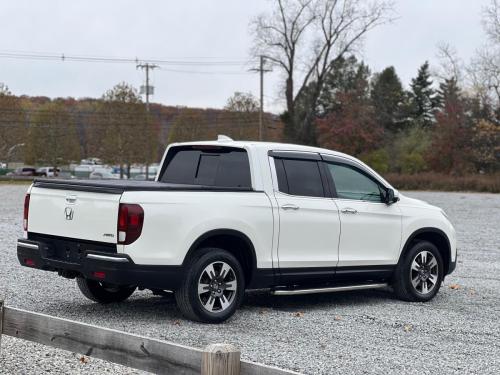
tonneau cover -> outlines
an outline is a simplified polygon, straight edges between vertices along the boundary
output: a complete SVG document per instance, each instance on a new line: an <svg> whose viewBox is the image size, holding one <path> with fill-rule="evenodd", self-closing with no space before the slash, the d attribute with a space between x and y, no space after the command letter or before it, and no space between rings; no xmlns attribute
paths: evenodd
<svg viewBox="0 0 500 375"><path fill-rule="evenodd" d="M244 187L218 187L199 185L189 185L165 183L153 181L116 180L79 180L49 179L39 178L34 180L34 187L63 190L83 191L116 194L121 194L126 191L244 191L254 191L250 188Z"/></svg>

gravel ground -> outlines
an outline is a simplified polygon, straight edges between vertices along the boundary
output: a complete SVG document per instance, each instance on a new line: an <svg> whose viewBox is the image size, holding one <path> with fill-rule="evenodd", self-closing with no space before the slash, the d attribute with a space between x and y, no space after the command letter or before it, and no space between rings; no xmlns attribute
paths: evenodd
<svg viewBox="0 0 500 375"><path fill-rule="evenodd" d="M81 296L74 281L59 278L56 274L19 267L15 254L16 239L20 236L22 206L25 186L0 186L0 295L4 295L8 305L198 347L217 342L228 342L240 347L243 358L311 374L500 374L500 195L464 193L408 192L409 196L426 200L445 209L456 227L459 240L459 262L456 272L447 278L439 294L430 303L406 303L394 299L388 290L304 296L275 297L264 294L250 294L242 307L232 319L221 325L203 325L184 320L179 313L172 298L157 297L147 292L137 292L125 303L112 306L103 306L92 303ZM29 343L3 336L0 358L0 373L16 374L61 373L138 373L133 370L76 354Z"/></svg>

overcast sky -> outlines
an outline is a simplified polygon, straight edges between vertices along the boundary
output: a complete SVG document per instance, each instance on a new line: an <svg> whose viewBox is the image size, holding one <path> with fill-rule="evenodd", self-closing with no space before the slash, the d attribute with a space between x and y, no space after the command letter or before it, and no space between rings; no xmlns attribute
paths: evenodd
<svg viewBox="0 0 500 375"><path fill-rule="evenodd" d="M0 2L0 52L24 51L47 53L64 53L68 55L106 56L207 61L230 61L243 62L248 60L252 37L249 33L248 24L252 18L270 7L270 2L265 0L168 0L120 1L87 0L83 1L51 0L39 1L18 0ZM398 18L393 24L382 26L367 35L362 57L375 72L393 64L404 84L408 85L419 66L426 60L436 63L436 44L446 42L454 46L464 60L468 60L474 52L485 40L481 26L481 9L489 0L396 0ZM120 64L0 59L0 82L6 83L15 95L42 95L52 97L99 97L116 83L126 81L137 87L143 83L144 73L136 70L134 63ZM258 75L247 71L251 66L238 65L215 67L172 67L154 71L152 78L157 91L152 100L163 104L222 108L228 97L236 91L249 91L258 96ZM266 75L266 109L278 112L284 107L279 98L280 75L275 72ZM203 71L195 75L192 70Z"/></svg>

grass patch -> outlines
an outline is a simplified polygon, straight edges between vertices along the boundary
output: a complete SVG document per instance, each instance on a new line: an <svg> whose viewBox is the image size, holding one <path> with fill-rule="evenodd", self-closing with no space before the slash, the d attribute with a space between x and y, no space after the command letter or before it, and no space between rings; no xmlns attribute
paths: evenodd
<svg viewBox="0 0 500 375"><path fill-rule="evenodd" d="M32 182L32 180L24 180L8 179L0 178L0 185L30 185Z"/></svg>
<svg viewBox="0 0 500 375"><path fill-rule="evenodd" d="M401 190L425 190L448 191L460 191L481 192L500 193L500 174L484 175L475 175L455 176L431 172L410 175L404 174L387 174L384 176L392 185Z"/></svg>

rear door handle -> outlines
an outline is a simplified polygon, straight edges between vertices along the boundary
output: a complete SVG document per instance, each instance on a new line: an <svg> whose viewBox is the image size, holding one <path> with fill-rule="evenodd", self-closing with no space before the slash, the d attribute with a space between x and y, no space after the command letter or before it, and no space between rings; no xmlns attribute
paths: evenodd
<svg viewBox="0 0 500 375"><path fill-rule="evenodd" d="M281 206L281 208L284 210L298 210L299 208L300 207L293 204L286 204Z"/></svg>
<svg viewBox="0 0 500 375"><path fill-rule="evenodd" d="M341 212L345 214L356 214L357 212L358 211L352 208L344 208L346 209L342 209Z"/></svg>

